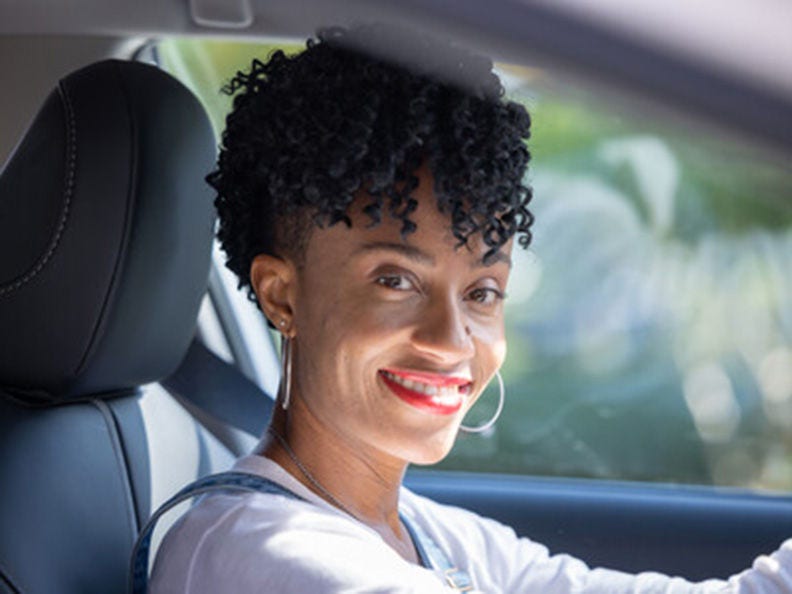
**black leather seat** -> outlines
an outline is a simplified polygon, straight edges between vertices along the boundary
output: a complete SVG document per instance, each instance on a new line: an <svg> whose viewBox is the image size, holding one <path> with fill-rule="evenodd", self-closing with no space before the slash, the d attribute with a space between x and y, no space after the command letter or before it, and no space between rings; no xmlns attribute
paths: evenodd
<svg viewBox="0 0 792 594"><path fill-rule="evenodd" d="M231 458L155 383L177 368L193 336L198 309L206 288L214 218L209 190L202 180L214 161L214 139L207 117L196 99L180 84L154 66L107 60L66 76L52 92L0 176L0 592L20 594L109 594L125 591L129 554L138 530L153 509L182 482L227 465Z"/></svg>

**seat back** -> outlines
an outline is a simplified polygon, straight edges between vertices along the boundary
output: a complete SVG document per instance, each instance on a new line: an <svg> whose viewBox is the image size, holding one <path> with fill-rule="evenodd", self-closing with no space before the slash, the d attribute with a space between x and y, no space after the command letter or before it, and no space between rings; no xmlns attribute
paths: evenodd
<svg viewBox="0 0 792 594"><path fill-rule="evenodd" d="M177 368L192 338L199 306L206 289L214 220L210 191L202 180L215 158L214 139L207 117L196 99L179 83L153 66L106 60L66 76L51 93L0 175L0 594L106 594L125 591L129 555L140 526L164 497L195 476L227 467L232 457L155 383Z"/></svg>

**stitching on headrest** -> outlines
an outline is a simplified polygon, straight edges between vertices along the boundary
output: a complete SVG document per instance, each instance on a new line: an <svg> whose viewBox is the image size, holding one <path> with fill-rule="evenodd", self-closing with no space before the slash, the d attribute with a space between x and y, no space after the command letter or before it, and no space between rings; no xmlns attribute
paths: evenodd
<svg viewBox="0 0 792 594"><path fill-rule="evenodd" d="M62 237L70 211L70 205L74 190L76 171L77 150L75 117L68 91L61 82L58 87L67 115L67 171L64 195L64 204L58 226L47 251L39 260L32 269L21 278L4 287L0 287L0 297L20 288L29 282L41 272L50 260L58 246Z"/></svg>

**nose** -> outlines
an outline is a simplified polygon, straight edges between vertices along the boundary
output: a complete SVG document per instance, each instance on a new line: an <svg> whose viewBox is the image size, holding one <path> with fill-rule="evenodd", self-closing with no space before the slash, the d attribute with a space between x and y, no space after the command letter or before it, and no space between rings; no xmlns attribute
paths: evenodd
<svg viewBox="0 0 792 594"><path fill-rule="evenodd" d="M475 351L472 335L461 304L453 298L449 297L444 299L438 299L422 311L412 337L414 347L439 363L450 365L461 362L473 356Z"/></svg>

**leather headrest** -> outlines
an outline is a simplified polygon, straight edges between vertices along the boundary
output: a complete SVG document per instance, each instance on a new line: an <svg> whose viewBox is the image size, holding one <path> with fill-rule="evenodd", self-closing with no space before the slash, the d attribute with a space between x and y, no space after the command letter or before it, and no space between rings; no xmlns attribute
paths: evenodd
<svg viewBox="0 0 792 594"><path fill-rule="evenodd" d="M206 288L215 215L210 190L203 180L215 159L215 140L204 109L185 87L155 66L112 60L91 65L64 78L53 90L0 175L0 388L26 401L44 403L108 395L160 379L175 369L190 343L200 302Z"/></svg>

